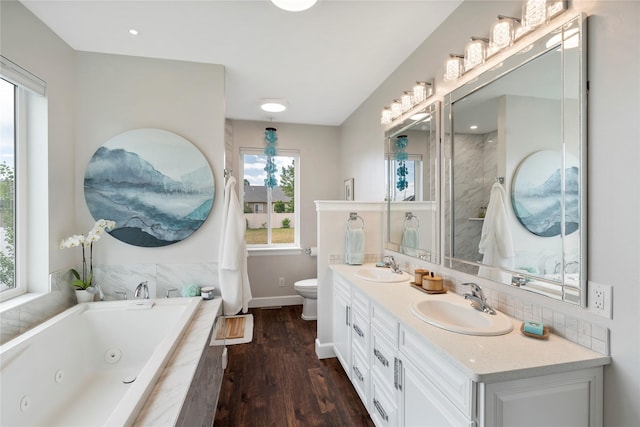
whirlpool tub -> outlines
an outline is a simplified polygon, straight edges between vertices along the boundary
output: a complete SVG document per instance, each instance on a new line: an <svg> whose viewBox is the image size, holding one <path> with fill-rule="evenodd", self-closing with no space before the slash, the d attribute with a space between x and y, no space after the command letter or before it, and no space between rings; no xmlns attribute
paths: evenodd
<svg viewBox="0 0 640 427"><path fill-rule="evenodd" d="M132 424L194 315L201 301L200 297L147 300L99 302L79 304L8 342L0 347L0 382L1 398L0 426L128 426Z"/></svg>

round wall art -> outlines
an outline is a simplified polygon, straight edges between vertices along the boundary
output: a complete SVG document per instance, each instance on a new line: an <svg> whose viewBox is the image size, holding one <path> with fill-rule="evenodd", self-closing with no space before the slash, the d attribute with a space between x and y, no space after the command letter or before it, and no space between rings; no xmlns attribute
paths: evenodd
<svg viewBox="0 0 640 427"><path fill-rule="evenodd" d="M532 233L544 237L549 237L561 235L562 199L564 193L565 209L565 234L570 234L578 230L580 213L579 208L579 169L577 159L567 156L565 170L565 188L562 192L562 153L558 151L544 150L529 155L521 162L515 173L512 189L512 204L516 217L525 228Z"/></svg>
<svg viewBox="0 0 640 427"><path fill-rule="evenodd" d="M104 218L115 221L117 226L109 233L117 239L132 245L144 247L157 247L169 245L183 240L192 234L204 223L212 208L215 188L212 170L203 154L189 141L173 133L158 129L136 129L114 136L95 152L86 169L84 181L85 200L94 219Z"/></svg>

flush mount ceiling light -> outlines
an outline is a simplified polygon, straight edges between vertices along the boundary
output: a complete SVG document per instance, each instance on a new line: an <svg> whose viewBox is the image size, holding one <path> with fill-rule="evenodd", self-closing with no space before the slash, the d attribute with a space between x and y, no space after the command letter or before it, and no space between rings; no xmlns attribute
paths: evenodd
<svg viewBox="0 0 640 427"><path fill-rule="evenodd" d="M282 112L286 110L287 106L286 102L284 100L276 99L262 99L259 104L260 108L264 111L273 113Z"/></svg>
<svg viewBox="0 0 640 427"><path fill-rule="evenodd" d="M315 5L318 0L271 0L272 3L281 9L288 11L295 12L303 11L308 9Z"/></svg>
<svg viewBox="0 0 640 427"><path fill-rule="evenodd" d="M135 36L137 36L139 33L136 29L132 28L128 30L129 34Z"/></svg>

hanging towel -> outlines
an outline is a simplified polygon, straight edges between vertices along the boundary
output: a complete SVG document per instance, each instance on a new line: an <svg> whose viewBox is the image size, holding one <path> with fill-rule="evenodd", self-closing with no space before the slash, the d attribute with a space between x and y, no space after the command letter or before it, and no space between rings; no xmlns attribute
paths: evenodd
<svg viewBox="0 0 640 427"><path fill-rule="evenodd" d="M364 263L364 251L365 241L364 228L349 229L348 226L345 237L345 260L346 264L359 265Z"/></svg>
<svg viewBox="0 0 640 427"><path fill-rule="evenodd" d="M235 177L230 177L225 187L225 193L223 209L222 228L219 252L218 269L219 283L223 304L224 315L237 315L241 309L244 314L248 311L248 302L252 299L247 270L247 250L244 238L246 226L244 215L235 190Z"/></svg>
<svg viewBox="0 0 640 427"><path fill-rule="evenodd" d="M496 182L491 189L489 204L488 204L479 245L479 251L483 256L482 263L488 266L505 267L503 268L514 269L514 251L511 230L509 224L506 197L506 193L503 187L500 183ZM507 284L511 284L511 274L503 272L495 268L487 267L480 267L478 275L499 282Z"/></svg>
<svg viewBox="0 0 640 427"><path fill-rule="evenodd" d="M403 227L403 232L401 245L402 247L402 252L410 256L416 256L420 241L419 232L418 228L410 227Z"/></svg>

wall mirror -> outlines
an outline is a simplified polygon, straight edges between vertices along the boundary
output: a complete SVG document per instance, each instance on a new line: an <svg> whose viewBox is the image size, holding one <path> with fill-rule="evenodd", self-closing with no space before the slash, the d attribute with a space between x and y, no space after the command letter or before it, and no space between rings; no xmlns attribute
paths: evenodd
<svg viewBox="0 0 640 427"><path fill-rule="evenodd" d="M386 139L387 201L387 236L385 245L386 249L435 263L439 263L439 216L438 185L439 133L438 129L440 102L433 102L418 110L400 124L385 132Z"/></svg>
<svg viewBox="0 0 640 427"><path fill-rule="evenodd" d="M518 51L473 80L457 88L444 98L444 119L445 209L446 232L445 243L445 266L512 286L516 286L571 303L586 306L586 59L585 41L586 21L582 14L563 18L550 32L542 31L537 40L518 47Z"/></svg>

